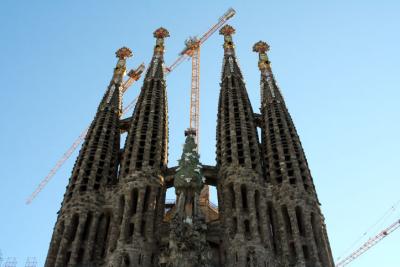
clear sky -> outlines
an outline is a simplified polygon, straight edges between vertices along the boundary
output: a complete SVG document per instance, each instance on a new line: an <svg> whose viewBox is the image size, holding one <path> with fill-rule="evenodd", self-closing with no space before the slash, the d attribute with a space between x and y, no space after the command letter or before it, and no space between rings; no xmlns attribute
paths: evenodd
<svg viewBox="0 0 400 267"><path fill-rule="evenodd" d="M230 22L237 30L234 41L254 110L259 112L259 72L257 66L257 55L251 51L252 44L261 39L271 44L270 57L275 75L284 94L305 150L325 217L334 257L345 256L351 245L399 199L400 135L399 115L400 83L400 2L396 1L214 1L107 1L103 0L35 1L1 0L0 7L0 119L1 123L0 142L0 248L4 257L15 256L23 267L27 256L36 256L41 267L44 263L56 216L77 153L68 161L31 205L27 206L24 201L86 126L91 122L98 104L111 77L116 60L114 53L121 46L129 46L136 56L127 63L132 68L144 61L148 66L154 44L153 31L160 26L167 28L172 36L166 40L166 64L171 64L183 47L183 42L188 36L202 34L231 6L238 12ZM201 53L201 159L204 164L215 164L215 133L223 38L216 33L203 45ZM188 126L190 74L190 62L185 62L167 77L168 90L170 139L169 154L169 166L176 166L184 141L184 129ZM353 267L400 267L400 229L352 263ZM400 218L398 208L364 236L369 236ZM128 103L138 94L142 80L125 93L124 102Z"/></svg>

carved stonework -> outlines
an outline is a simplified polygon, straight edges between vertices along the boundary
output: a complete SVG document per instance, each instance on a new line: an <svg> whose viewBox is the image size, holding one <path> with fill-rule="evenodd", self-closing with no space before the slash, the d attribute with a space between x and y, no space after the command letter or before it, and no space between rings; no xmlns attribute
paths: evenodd
<svg viewBox="0 0 400 267"><path fill-rule="evenodd" d="M203 215L200 209L199 196L203 186L203 179L201 169L202 167L199 161L199 156L196 144L192 135L188 135L184 147L181 159L175 177L174 182L177 198L175 212L170 223L170 231L169 246L163 252L160 258L160 266L171 267L177 267L184 266L188 267L203 266L205 267L210 266L210 250L206 240L206 236L207 226Z"/></svg>

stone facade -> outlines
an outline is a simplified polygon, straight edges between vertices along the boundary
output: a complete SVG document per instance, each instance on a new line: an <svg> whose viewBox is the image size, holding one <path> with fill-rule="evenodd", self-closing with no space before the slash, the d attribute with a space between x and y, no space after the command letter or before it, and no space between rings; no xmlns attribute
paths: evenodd
<svg viewBox="0 0 400 267"><path fill-rule="evenodd" d="M235 30L227 24L219 31L224 37L224 48L217 121L217 131L216 166L201 165L194 144L195 137L189 135L178 167L168 167L168 113L164 65L164 39L170 35L167 30L160 28L153 33L156 40L153 57L148 68L132 118L121 120L122 83L126 68L126 58L131 56L130 50L124 47L117 52L118 62L111 82L98 108L74 167L54 229L45 267L88 266L127 267L131 266L156 267L200 266L209 267L225 266L262 267L334 267L323 217L307 161L294 125L273 75L267 53L269 46L260 40L252 49L260 54L258 65L261 72L261 114L254 113L237 60L232 36ZM217 187L219 208L212 206L208 199L208 185ZM166 189L175 186L177 197L176 204L165 202ZM124 148L120 150L120 135L124 131L128 132ZM261 143L256 129L261 128Z"/></svg>

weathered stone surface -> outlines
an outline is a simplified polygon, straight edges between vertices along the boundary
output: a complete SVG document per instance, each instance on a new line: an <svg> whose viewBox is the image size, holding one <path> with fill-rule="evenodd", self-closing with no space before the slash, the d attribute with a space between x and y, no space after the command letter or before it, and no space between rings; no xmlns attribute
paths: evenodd
<svg viewBox="0 0 400 267"><path fill-rule="evenodd" d="M281 93L276 84L266 52L270 48L263 42L258 42L253 49L260 54L259 67L261 71L261 91L262 101L260 114L254 114L236 57L232 35L235 31L230 25L220 30L224 37L224 52L219 103L218 108L216 166L202 166L193 147L186 147L178 167L167 168L168 142L168 121L166 87L163 68L164 38L170 34L162 27L153 34L157 39L153 57L132 117L124 120L120 119L122 75L125 71L125 59L132 54L126 47L117 52L119 59L111 82L99 106L74 167L54 229L45 267L83 266L126 267L132 266L151 267L161 266L170 267L220 267L333 267L334 265L322 213L306 158L294 125ZM208 185L217 186L219 207L215 207L208 200ZM165 197L167 188L176 187L177 201L166 203ZM124 149L120 151L120 135L123 130L128 133ZM261 143L258 138L257 127L261 128Z"/></svg>

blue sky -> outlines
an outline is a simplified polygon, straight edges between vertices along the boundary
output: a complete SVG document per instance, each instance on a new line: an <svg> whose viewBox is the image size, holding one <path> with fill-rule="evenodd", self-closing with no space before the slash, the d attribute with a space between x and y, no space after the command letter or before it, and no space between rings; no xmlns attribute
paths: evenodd
<svg viewBox="0 0 400 267"><path fill-rule="evenodd" d="M400 127L399 120L400 48L400 3L396 1L240 1L105 1L101 0L37 1L2 0L0 4L0 97L2 104L0 108L0 173L2 182L0 188L0 248L4 257L16 256L21 267L28 256L38 257L39 266L43 265L58 209L77 153L68 161L31 205L26 207L24 201L80 133L91 121L110 78L116 61L114 53L118 48L125 45L131 48L136 56L127 62L130 67L149 62L154 44L153 31L160 26L167 28L172 36L166 40L166 64L171 64L183 47L183 42L188 36L202 34L231 6L238 12L230 22L237 30L234 41L254 110L259 111L259 72L257 68L257 55L251 51L252 44L261 39L271 43L270 57L275 75L282 90L302 141L309 162L325 217L334 257L345 256L354 242L371 226L377 224L364 236L371 236L400 217L399 207L382 221L376 222L399 199ZM203 45L201 53L201 159L204 164L215 164L215 132L223 38L216 33ZM170 140L169 166L176 165L184 138L183 131L188 126L190 74L190 64L186 61L167 77L168 91ZM400 267L400 231L398 230L353 263L353 267ZM137 95L141 84L141 80L127 92L123 100L126 104Z"/></svg>

